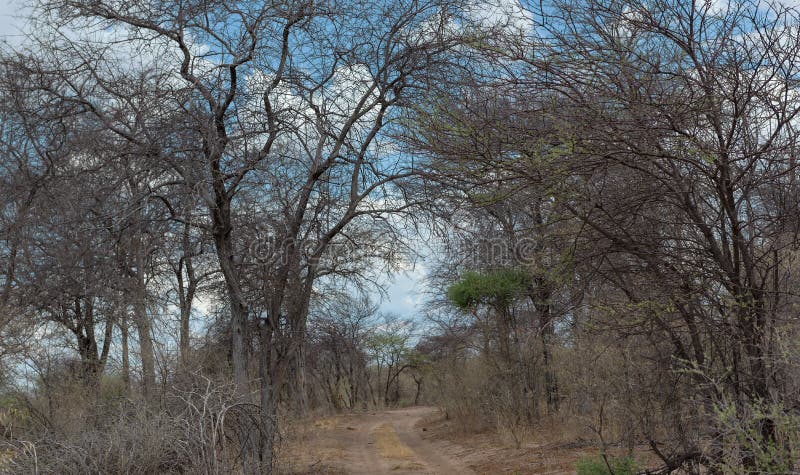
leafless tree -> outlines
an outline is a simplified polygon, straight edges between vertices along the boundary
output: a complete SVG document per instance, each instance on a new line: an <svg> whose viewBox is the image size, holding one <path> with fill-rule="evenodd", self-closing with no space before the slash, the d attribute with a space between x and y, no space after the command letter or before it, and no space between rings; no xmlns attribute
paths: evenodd
<svg viewBox="0 0 800 475"><path fill-rule="evenodd" d="M162 177L130 183L130 197L139 201L139 209L147 209L151 189L169 209L169 189L177 185L193 191L206 208L208 218L191 223L206 228L212 237L231 315L233 376L243 396L249 393L248 348L250 320L257 322L261 417L259 446L262 471L272 466L275 409L274 378L282 379L276 337L286 328L302 336L313 284L322 271L319 263L331 256L331 243L352 239L345 232L357 223L379 223L388 214L408 207L391 184L412 174L403 154L386 153L388 134L397 113L430 84L442 78L453 66L447 55L461 39L448 28L454 8L446 2L374 5L361 2L335 3L266 3L216 2L212 4L157 2L125 4L62 0L39 2L36 12L55 26L39 36L37 59L28 62L30 75L54 78L58 86L42 88L44 92L75 107L97 125L118 150L137 155L163 172ZM134 238L129 273L139 292L133 317L141 339L145 382L153 378L144 308L144 244ZM243 220L262 216L273 246L258 259L252 258ZM129 59L138 48L152 55L132 64ZM99 34L110 35L112 46L97 46ZM248 273L256 259L262 266L258 279ZM243 196L252 196L260 206L251 212ZM148 100L161 101L162 107L144 107ZM288 347L291 354L302 344L302 339Z"/></svg>
<svg viewBox="0 0 800 475"><path fill-rule="evenodd" d="M466 175L471 185L502 184L509 194L521 188L543 191L565 222L572 241L571 256L593 312L591 324L603 323L618 339L649 342L648 355L667 379L679 374L678 385L702 401L698 418L713 418L713 408L733 404L741 421L753 416L753 407L763 403L794 407L793 398L780 381L785 364L775 351L777 333L796 324L788 309L795 300L792 284L796 247L796 150L798 50L798 12L777 3L733 2L727 5L667 2L553 2L531 12L537 28L531 36L528 50L493 49L489 53L495 67L454 99L433 105L421 120L438 141L425 144L437 160L446 159L437 175L449 179ZM644 436L663 462L665 474L695 460L713 468L724 456L721 446L709 452L678 434L673 440L662 440L646 427ZM758 424L758 444L786 444L777 440L776 421L767 417ZM760 447L742 448L741 465L757 470ZM691 430L718 441L712 423L694 418ZM503 106L483 99L493 91L509 91L512 99ZM772 456L772 463L792 464L790 455ZM477 113L477 121L457 113L464 109Z"/></svg>

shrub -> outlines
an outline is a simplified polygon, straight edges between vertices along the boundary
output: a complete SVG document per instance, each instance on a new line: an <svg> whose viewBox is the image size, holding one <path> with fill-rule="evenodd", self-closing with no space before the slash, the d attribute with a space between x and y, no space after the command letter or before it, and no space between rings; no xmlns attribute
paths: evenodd
<svg viewBox="0 0 800 475"><path fill-rule="evenodd" d="M122 474L233 473L236 469L242 440L252 426L255 406L240 402L231 384L198 376L186 382L185 387L169 390L159 404L117 397L114 388L96 398L89 397L76 386L73 393L61 391L56 420L36 409L42 401L28 400L21 407L30 409L13 411L6 407L1 414L0 424L17 428L12 436L0 442L0 473L81 474L87 473ZM37 414L42 424L30 424L31 414Z"/></svg>
<svg viewBox="0 0 800 475"><path fill-rule="evenodd" d="M635 460L631 456L615 457L608 457L608 463L600 456L596 457L584 458L578 461L576 467L576 473L579 475L634 475L637 471Z"/></svg>
<svg viewBox="0 0 800 475"><path fill-rule="evenodd" d="M719 435L714 442L718 455L714 468L722 472L736 475L752 473L796 473L794 469L800 453L800 417L793 410L785 408L782 404L759 401L751 401L750 403L738 404L726 402L715 405L715 421ZM765 435L765 426L772 426L771 435Z"/></svg>

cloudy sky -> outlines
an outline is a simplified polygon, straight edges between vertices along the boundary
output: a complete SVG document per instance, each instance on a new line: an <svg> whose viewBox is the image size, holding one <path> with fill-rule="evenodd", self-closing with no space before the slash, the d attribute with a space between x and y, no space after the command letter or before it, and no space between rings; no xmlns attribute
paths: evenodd
<svg viewBox="0 0 800 475"><path fill-rule="evenodd" d="M393 313L403 317L411 317L418 313L422 301L424 297L422 281L425 273L424 265L418 264L413 268L386 278L387 297L381 302L381 310L388 313ZM529 20L526 14L520 9L518 0L480 0L482 8L475 10L474 14L481 20L488 22L505 22L509 17L517 21L510 21L511 25L526 24ZM20 0L0 0L0 39L13 43L19 41L22 21L19 17L21 8ZM785 4L794 5L800 4L800 0L784 0ZM718 4L725 4L727 0L714 0Z"/></svg>
<svg viewBox="0 0 800 475"><path fill-rule="evenodd" d="M422 281L425 276L425 269L423 265L418 263L413 270L406 271L392 276L387 283L387 296L381 304L381 311L398 315L402 317L412 317L417 316L424 299Z"/></svg>
<svg viewBox="0 0 800 475"><path fill-rule="evenodd" d="M18 26L22 21L16 16L19 14L20 4L15 0L0 0L0 38L6 39L13 42L13 38L19 35L19 30Z"/></svg>

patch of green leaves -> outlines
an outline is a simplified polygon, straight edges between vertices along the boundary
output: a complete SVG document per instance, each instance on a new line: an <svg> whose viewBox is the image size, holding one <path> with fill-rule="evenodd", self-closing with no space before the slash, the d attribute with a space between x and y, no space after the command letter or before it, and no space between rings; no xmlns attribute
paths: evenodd
<svg viewBox="0 0 800 475"><path fill-rule="evenodd" d="M576 473L579 475L633 475L638 472L635 460L631 456L613 457L608 457L608 463L600 456L595 457L583 458L576 463Z"/></svg>
<svg viewBox="0 0 800 475"><path fill-rule="evenodd" d="M480 273L471 271L463 274L460 280L450 286L447 292L448 299L458 308L464 310L476 307L481 304L486 304L498 307L506 307L522 295L531 284L530 276L526 272L516 269L503 269L486 273Z"/></svg>

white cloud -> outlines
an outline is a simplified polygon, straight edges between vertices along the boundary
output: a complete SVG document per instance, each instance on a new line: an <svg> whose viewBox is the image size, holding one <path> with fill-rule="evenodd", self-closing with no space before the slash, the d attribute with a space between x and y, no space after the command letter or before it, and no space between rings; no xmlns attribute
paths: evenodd
<svg viewBox="0 0 800 475"><path fill-rule="evenodd" d="M13 44L19 43L22 39L22 31L24 28L24 10L22 4L17 0L0 1L0 41L7 42Z"/></svg>
<svg viewBox="0 0 800 475"><path fill-rule="evenodd" d="M392 275L389 279L389 284L386 289L386 297L380 306L380 310L385 313L395 314L403 318L414 317L419 314L425 297L424 280L426 276L426 269L424 265L418 263L414 266L409 262L404 265L404 269L399 272Z"/></svg>
<svg viewBox="0 0 800 475"><path fill-rule="evenodd" d="M525 9L518 0L479 0L463 10L469 19L479 25L485 28L500 28L505 29L514 34L525 34L530 33L533 27L533 20L530 12Z"/></svg>
<svg viewBox="0 0 800 475"><path fill-rule="evenodd" d="M711 2L710 11L713 12L723 12L727 11L733 0L714 0ZM800 7L800 0L777 0L777 4L778 3L786 7L796 8Z"/></svg>

